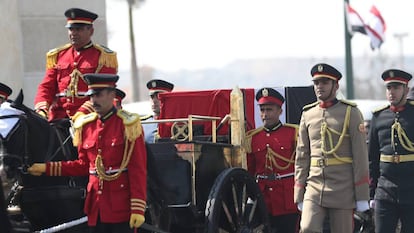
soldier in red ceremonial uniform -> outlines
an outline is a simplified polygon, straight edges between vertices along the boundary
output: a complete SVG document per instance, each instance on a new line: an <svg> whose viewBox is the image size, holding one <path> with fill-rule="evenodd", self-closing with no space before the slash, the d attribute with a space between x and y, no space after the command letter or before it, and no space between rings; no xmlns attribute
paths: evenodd
<svg viewBox="0 0 414 233"><path fill-rule="evenodd" d="M371 123L369 138L370 138L369 147L370 190L371 206L374 210L375 222L375 232L380 233L396 232L398 220L401 222L401 233L409 233L414 232L414 183L412 179L414 178L414 101L406 99L409 92L408 82L412 79L412 75L404 71L396 69L391 69L383 72L382 78L386 86L386 97L389 104L374 111Z"/></svg>
<svg viewBox="0 0 414 233"><path fill-rule="evenodd" d="M89 175L89 182L87 188L87 196L85 202L84 210L88 217L88 223L92 228L92 232L133 232L132 228L137 228L145 221L144 214L146 203L146 158L146 151L142 128L140 122L139 115L116 109L113 103L115 96L115 84L118 79L118 75L106 74L85 74L84 77L90 90L85 94L90 95L95 112L81 116L74 123L75 132L74 141L78 147L79 159L74 161L37 163L33 164L28 170L31 175L38 175L45 173L49 176L84 176Z"/></svg>
<svg viewBox="0 0 414 233"><path fill-rule="evenodd" d="M8 98L12 93L12 89L8 86L2 83L0 83L0 105L8 99Z"/></svg>
<svg viewBox="0 0 414 233"><path fill-rule="evenodd" d="M116 53L101 45L92 43L91 38L94 32L93 21L99 16L94 13L78 8L70 8L65 13L70 43L60 47L50 50L47 54L46 65L46 73L43 80L39 85L38 89L34 102L36 112L50 120L62 118L73 117L80 106L84 105L83 109L85 114L93 112L92 104L88 101L89 97L85 95L87 89L87 85L84 80L83 74L88 73L104 73L117 74L117 60Z"/></svg>
<svg viewBox="0 0 414 233"><path fill-rule="evenodd" d="M368 158L365 129L362 114L354 103L337 99L336 95L342 75L338 70L328 64L320 63L312 67L311 72L315 94L319 98L317 102L304 106L299 127L299 134L295 162L295 175L294 198L300 210L302 210L300 227L302 233L322 233L324 218L329 215L330 233L350 233L354 231L353 216L354 209L361 212L368 210L369 191L368 186L369 179L368 174Z"/></svg>
<svg viewBox="0 0 414 233"><path fill-rule="evenodd" d="M248 156L247 154L248 169L249 173L256 177L257 181L262 192L269 212L271 226L276 232L291 233L297 232L298 226L299 213L293 199L294 171L294 163L297 135L297 126L289 124L282 124L278 118L282 113L282 106L284 102L283 96L278 92L271 88L261 88L256 95L256 99L260 107L261 117L264 124L262 127L247 132L246 137Z"/></svg>
<svg viewBox="0 0 414 233"><path fill-rule="evenodd" d="M114 100L114 106L118 109L122 109L122 100L125 98L126 94L125 92L117 88L116 91L116 96Z"/></svg>

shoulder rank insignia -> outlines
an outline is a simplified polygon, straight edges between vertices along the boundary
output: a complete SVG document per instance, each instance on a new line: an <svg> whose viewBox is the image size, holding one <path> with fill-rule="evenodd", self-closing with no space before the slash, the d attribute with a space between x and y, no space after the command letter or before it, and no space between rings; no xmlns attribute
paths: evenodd
<svg viewBox="0 0 414 233"><path fill-rule="evenodd" d="M99 65L104 66L105 66L117 69L118 67L117 56L116 52L115 52L104 46L99 44L94 44L94 47L100 51L101 53L99 59Z"/></svg>
<svg viewBox="0 0 414 233"><path fill-rule="evenodd" d="M123 121L125 128L125 136L128 141L132 141L134 140L142 134L142 127L140 121L139 115L135 113L131 113L121 109L117 111L117 116L119 116Z"/></svg>
<svg viewBox="0 0 414 233"><path fill-rule="evenodd" d="M303 111L306 111L318 105L319 103L320 102L315 102L304 106L303 109Z"/></svg>
<svg viewBox="0 0 414 233"><path fill-rule="evenodd" d="M77 129L81 128L84 125L88 123L96 120L97 118L98 120L98 114L95 112L93 112L91 113L77 117L73 125L74 128Z"/></svg>
<svg viewBox="0 0 414 233"><path fill-rule="evenodd" d="M391 106L388 104L384 106L382 106L373 110L372 113L375 114L380 112L384 110L389 108Z"/></svg>
<svg viewBox="0 0 414 233"><path fill-rule="evenodd" d="M339 101L347 105L349 105L353 107L356 107L358 105L355 103L347 100L341 99Z"/></svg>
<svg viewBox="0 0 414 233"><path fill-rule="evenodd" d="M297 129L299 129L299 126L296 124L284 123L286 124L282 124L285 126Z"/></svg>
<svg viewBox="0 0 414 233"><path fill-rule="evenodd" d="M67 49L71 47L71 44L69 43L62 46L49 50L46 55L46 68L48 69L53 68L56 66L57 62L57 56L59 52Z"/></svg>
<svg viewBox="0 0 414 233"><path fill-rule="evenodd" d="M140 120L140 119L139 115L135 113L131 113L127 111L121 109L117 111L117 115L123 120L125 126L126 125L130 125Z"/></svg>
<svg viewBox="0 0 414 233"><path fill-rule="evenodd" d="M91 113L77 117L73 125L74 131L73 141L73 145L76 146L80 145L82 142L82 134L83 126L88 123L95 121L97 118L98 120L98 115L96 112L92 112L94 113Z"/></svg>

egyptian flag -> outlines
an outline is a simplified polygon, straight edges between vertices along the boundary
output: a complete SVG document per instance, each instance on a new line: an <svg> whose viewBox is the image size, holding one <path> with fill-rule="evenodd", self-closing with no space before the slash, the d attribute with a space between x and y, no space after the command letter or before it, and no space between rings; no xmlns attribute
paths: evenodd
<svg viewBox="0 0 414 233"><path fill-rule="evenodd" d="M370 37L371 41L371 47L374 51L374 49L379 49L384 40L385 36L386 25L384 20L379 11L375 6L372 6L370 12L369 17L367 21L366 28L367 35Z"/></svg>
<svg viewBox="0 0 414 233"><path fill-rule="evenodd" d="M372 50L379 49L383 42L385 37L385 28L386 30L385 22L378 9L374 6L372 6L368 16L364 19L360 16L361 15L346 2L346 17L348 25L348 30L351 36L356 32L358 32L368 36L371 40L370 45Z"/></svg>
<svg viewBox="0 0 414 233"><path fill-rule="evenodd" d="M362 18L358 13L358 12L351 7L348 3L344 3L346 4L345 8L346 7L347 14L346 15L348 24L348 31L352 37L352 34L353 36L355 32L358 32L366 35L367 33L366 34L365 24Z"/></svg>

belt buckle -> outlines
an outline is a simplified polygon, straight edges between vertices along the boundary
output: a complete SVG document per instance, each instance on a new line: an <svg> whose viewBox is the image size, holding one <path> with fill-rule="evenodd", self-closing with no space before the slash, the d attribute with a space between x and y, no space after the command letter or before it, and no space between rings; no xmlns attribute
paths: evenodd
<svg viewBox="0 0 414 233"><path fill-rule="evenodd" d="M392 162L397 164L400 163L400 155L394 155L392 161Z"/></svg>
<svg viewBox="0 0 414 233"><path fill-rule="evenodd" d="M273 173L269 175L268 175L267 179L270 180L280 180L280 175L278 174Z"/></svg>
<svg viewBox="0 0 414 233"><path fill-rule="evenodd" d="M317 162L318 167L322 167L323 168L327 166L327 159L325 158L320 158L322 159L318 159Z"/></svg>

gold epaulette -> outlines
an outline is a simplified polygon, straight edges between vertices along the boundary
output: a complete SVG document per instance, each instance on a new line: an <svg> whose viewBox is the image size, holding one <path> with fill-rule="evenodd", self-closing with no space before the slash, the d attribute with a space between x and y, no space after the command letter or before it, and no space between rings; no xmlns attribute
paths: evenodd
<svg viewBox="0 0 414 233"><path fill-rule="evenodd" d="M303 107L303 111L306 111L314 107L319 104L318 100L317 102L313 102L315 103L308 104Z"/></svg>
<svg viewBox="0 0 414 233"><path fill-rule="evenodd" d="M122 119L125 127L125 135L128 141L132 141L141 136L142 132L142 127L140 122L140 118L138 114L128 112L124 110L121 109L117 111L117 115Z"/></svg>
<svg viewBox="0 0 414 233"><path fill-rule="evenodd" d="M358 105L355 103L347 100L341 99L339 101L347 105L349 105L353 107L356 107Z"/></svg>
<svg viewBox="0 0 414 233"><path fill-rule="evenodd" d="M282 125L285 125L283 126L291 127L297 129L299 129L299 125L295 124L286 123Z"/></svg>
<svg viewBox="0 0 414 233"><path fill-rule="evenodd" d="M117 56L116 52L115 52L104 46L99 44L94 44L94 47L100 51L101 52L98 63L99 63L99 66L104 66L117 69L118 67Z"/></svg>
<svg viewBox="0 0 414 233"><path fill-rule="evenodd" d="M69 43L62 46L49 50L46 55L46 69L54 68L56 66L57 62L57 56L59 52L67 49L71 47L71 44Z"/></svg>
<svg viewBox="0 0 414 233"><path fill-rule="evenodd" d="M373 110L372 113L374 114L382 111L390 107L390 105L388 104L384 106L382 106Z"/></svg>
<svg viewBox="0 0 414 233"><path fill-rule="evenodd" d="M97 118L98 120L98 114L95 112L89 114L78 116L76 119L73 125L74 132L73 145L76 146L80 145L80 144L82 141L82 129L85 124L95 121Z"/></svg>
<svg viewBox="0 0 414 233"><path fill-rule="evenodd" d="M143 121L147 120L153 117L153 115L152 114L148 114L150 115L140 116L140 120Z"/></svg>
<svg viewBox="0 0 414 233"><path fill-rule="evenodd" d="M264 128L263 126L258 128L250 130L245 134L244 147L247 153L251 153L251 145L252 137L263 130L264 130Z"/></svg>
<svg viewBox="0 0 414 233"><path fill-rule="evenodd" d="M295 136L298 137L299 129L299 125L298 124L294 124L286 123L282 125L289 127L296 129L295 130Z"/></svg>

